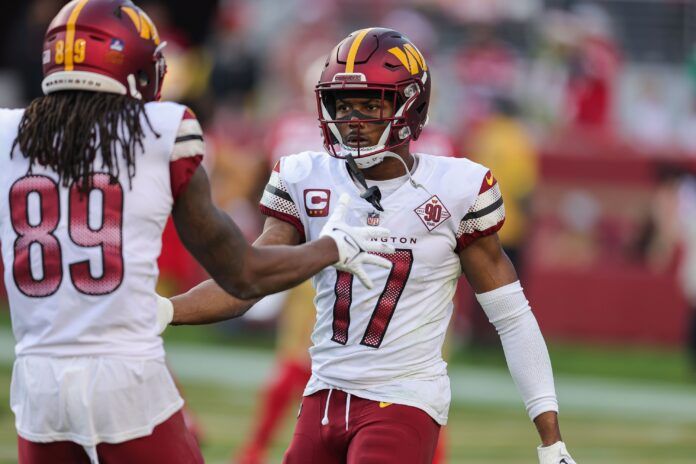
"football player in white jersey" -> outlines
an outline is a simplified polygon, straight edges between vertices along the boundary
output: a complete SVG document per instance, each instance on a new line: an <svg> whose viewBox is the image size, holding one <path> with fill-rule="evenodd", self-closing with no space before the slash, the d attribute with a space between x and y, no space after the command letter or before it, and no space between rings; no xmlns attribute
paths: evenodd
<svg viewBox="0 0 696 464"><path fill-rule="evenodd" d="M225 291L245 299L286 289L303 281L329 264L356 274L370 287L363 264L370 263L390 267L389 261L363 251L376 250L371 238L389 235L386 229L373 234L368 227L352 228L333 215L321 240L297 247L250 247L234 224L211 203L207 176L199 165L204 152L203 135L195 116L183 105L157 102L165 69L161 43L154 25L145 13L128 0L76 0L67 4L51 23L45 37L43 56L45 96L35 100L24 110L0 110L0 193L7 201L0 203L0 238L17 354L12 377L11 406L17 420L19 463L202 463L201 451L184 425L181 410L183 402L165 365L162 339L158 336L156 285L162 230L171 212L183 243Z"/></svg>
<svg viewBox="0 0 696 464"><path fill-rule="evenodd" d="M427 119L431 80L429 67L415 45L397 31L372 27L354 32L330 52L315 92L326 152L305 152L282 158L273 170L260 205L268 220L258 244L297 244L317 239L340 195L347 194L355 200L348 221L354 225L388 226L393 233L382 241L396 246L390 270L371 268L369 274L375 286L370 290L347 273L328 268L315 276L317 318L312 337L312 377L307 385L293 440L285 456L285 463L405 463L430 464L441 425L446 424L450 400L450 384L441 350L451 312L456 280L464 273L491 322L498 330L511 374L542 440L537 453L541 464L573 464L562 440L557 416L558 406L547 348L514 269L501 247L496 233L504 223L504 208L498 184L489 169L465 159L440 157L409 152L410 141L417 139ZM175 324L203 323L240 315L252 304L229 297L210 280L173 299Z"/></svg>

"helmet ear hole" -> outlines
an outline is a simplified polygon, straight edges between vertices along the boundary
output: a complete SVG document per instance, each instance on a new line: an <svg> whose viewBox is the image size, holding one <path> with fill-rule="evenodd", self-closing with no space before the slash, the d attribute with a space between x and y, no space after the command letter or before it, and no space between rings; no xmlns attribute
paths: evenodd
<svg viewBox="0 0 696 464"><path fill-rule="evenodd" d="M139 70L137 74L138 85L142 87L144 87L148 85L150 81L149 77L145 71L141 70Z"/></svg>

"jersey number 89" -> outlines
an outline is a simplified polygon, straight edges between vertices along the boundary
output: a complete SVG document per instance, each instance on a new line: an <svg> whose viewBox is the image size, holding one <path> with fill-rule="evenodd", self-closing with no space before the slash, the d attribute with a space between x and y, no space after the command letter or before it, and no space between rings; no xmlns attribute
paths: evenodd
<svg viewBox="0 0 696 464"><path fill-rule="evenodd" d="M17 180L11 187L9 203L12 227L17 235L14 245L13 277L18 288L24 295L31 297L46 297L56 292L61 284L63 275L62 251L60 242L54 234L59 225L61 215L59 185L50 177L39 175L28 175ZM70 278L75 288L81 293L89 295L104 295L116 291L123 279L124 270L122 245L123 188L106 173L96 173L91 176L91 186L88 192L81 192L78 185L73 183L69 190L68 231L71 242L80 247L101 247L103 264L101 276L93 277L89 259L69 264ZM94 194L100 194L102 219L99 225L93 228L89 222L90 197ZM39 219L30 218L30 201L39 201ZM36 266L32 270L32 261L36 261L36 251L40 252L41 272L35 276Z"/></svg>

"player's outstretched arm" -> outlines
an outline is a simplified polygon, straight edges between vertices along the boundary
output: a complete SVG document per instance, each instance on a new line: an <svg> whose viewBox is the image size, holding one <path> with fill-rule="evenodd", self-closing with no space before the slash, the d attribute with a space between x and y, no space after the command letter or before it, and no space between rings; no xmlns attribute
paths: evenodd
<svg viewBox="0 0 696 464"><path fill-rule="evenodd" d="M191 179L185 191L178 196L173 209L174 222L182 242L224 290L240 299L252 299L295 286L329 265L333 265L345 271L353 273L369 287L370 283L363 268L364 263L387 267L392 266L388 260L368 253L368 251L393 252L393 248L376 239L388 236L389 231L383 228L348 226L342 221L347 209L348 196L342 197L338 206L327 222L318 239L299 246L279 246L253 247L247 244L241 233L232 220L214 206L211 199L209 182L204 170L200 166Z"/></svg>
<svg viewBox="0 0 696 464"><path fill-rule="evenodd" d="M207 280L189 290L185 293L171 298L171 304L166 301L161 302L171 306L165 310L169 312L161 323L163 331L167 324L178 325L191 325L212 323L235 318L241 316L259 300L257 299L243 300L230 295L212 280ZM300 237L296 228L288 223L273 217L268 217L265 222L263 234L254 242L254 246L295 245L300 244Z"/></svg>
<svg viewBox="0 0 696 464"><path fill-rule="evenodd" d="M325 267L337 262L339 258L337 247L333 240L325 238L297 247L269 247L264 249L251 247L246 241L238 228L230 218L212 203L208 178L203 168L199 167L191 179L185 191L178 196L172 212L175 225L183 244L201 264L216 282L227 292L241 299L250 299L283 290L299 284Z"/></svg>
<svg viewBox="0 0 696 464"><path fill-rule="evenodd" d="M551 365L547 349L536 320L525 297L514 267L502 249L497 234L476 239L459 252L462 269L475 292L479 302L500 336L509 369L517 387L523 398L528 413L539 433L542 444L538 449L540 464L573 464L574 462L566 450L561 437L557 414L558 409Z"/></svg>

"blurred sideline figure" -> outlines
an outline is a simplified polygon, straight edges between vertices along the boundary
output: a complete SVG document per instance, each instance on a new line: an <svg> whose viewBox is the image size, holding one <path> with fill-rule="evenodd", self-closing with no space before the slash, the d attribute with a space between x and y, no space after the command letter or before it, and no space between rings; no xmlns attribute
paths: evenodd
<svg viewBox="0 0 696 464"><path fill-rule="evenodd" d="M516 109L513 101L501 95L493 100L491 113L479 122L465 141L465 151L471 154L471 159L487 167L495 173L500 186L501 194L505 201L505 226L498 233L503 250L520 276L520 280L524 281L522 255L527 238L531 197L537 180L537 161L534 143L522 124L516 117ZM471 339L474 344L495 344L496 337L484 314L477 310L471 312Z"/></svg>
<svg viewBox="0 0 696 464"><path fill-rule="evenodd" d="M686 338L692 376L696 376L696 175L679 167L665 165L658 168L658 186L652 201L650 222L648 227L651 232L648 247L648 264L657 271L669 269L676 259L679 284L689 309Z"/></svg>
<svg viewBox="0 0 696 464"><path fill-rule="evenodd" d="M458 277L465 274L486 314L499 332L511 373L540 435L539 460L541 464L574 464L561 439L552 370L545 342L511 263L502 250L497 233L504 223L505 213L498 183L487 168L465 159L410 153L410 140L418 138L427 119L431 81L430 70L416 46L398 31L371 27L353 33L331 50L315 92L326 152L304 152L283 158L276 164L260 204L268 219L258 244L296 244L317 239L331 211L342 207L337 198L347 195L355 200L349 220L352 224L391 225L394 232L382 241L395 244L391 270L368 270L372 288L344 273L326 269L315 276L317 319L312 336L312 376L305 389L294 437L284 457L284 463L432 463L440 427L446 425L451 395L442 346L452 312L452 299ZM173 324L197 324L237 317L254 303L231 298L210 280L173 299Z"/></svg>
<svg viewBox="0 0 696 464"><path fill-rule="evenodd" d="M496 101L496 110L477 127L471 135L471 139L466 145L466 151L471 154L472 160L484 165L496 173L502 196L505 200L505 226L498 233L503 250L518 271L523 267L521 253L527 236L529 220L531 196L536 185L538 172L536 151L534 142L525 129L521 121L516 118L516 110L512 101L501 98Z"/></svg>
<svg viewBox="0 0 696 464"><path fill-rule="evenodd" d="M193 113L181 104L157 102L166 70L162 42L151 19L129 0L76 0L66 4L47 28L42 55L44 96L33 100L25 110L0 110L1 169L0 192L9 201L0 208L0 238L16 348L10 402L17 421L19 463L202 463L200 451L181 414L183 401L166 367L159 329L155 286L162 231L170 212L184 244L224 290L241 298L257 297L297 285L327 265L335 264L345 271L363 273L362 262L389 265L389 261L366 253L362 250L392 251L369 240L386 234L384 229L346 227L337 215L331 218L321 240L297 247L256 248L249 246L233 223L211 203L207 175L199 165L205 151L201 128Z"/></svg>

